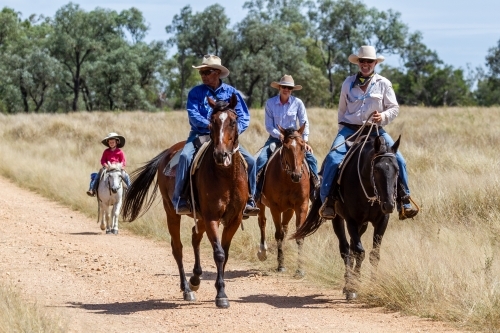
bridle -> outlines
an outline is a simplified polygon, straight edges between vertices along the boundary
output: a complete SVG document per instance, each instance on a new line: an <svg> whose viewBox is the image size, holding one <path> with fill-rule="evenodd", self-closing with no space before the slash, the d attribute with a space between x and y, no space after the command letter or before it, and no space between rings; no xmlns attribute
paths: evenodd
<svg viewBox="0 0 500 333"><path fill-rule="evenodd" d="M239 149L239 144L235 147L234 147L232 151L224 151L223 153L223 157L230 157L231 161L233 156ZM229 105L229 103L226 103L228 104L221 109L216 111L214 114L216 114L220 112L229 112L233 113L236 117L237 120L237 116L238 118L236 111L230 108L227 108L227 105ZM215 141L212 137L212 132L211 130L210 136L214 145L214 148L215 148ZM216 154L216 153L215 149L214 149L213 153L214 159Z"/></svg>
<svg viewBox="0 0 500 333"><path fill-rule="evenodd" d="M280 160L282 168L285 172L289 175L293 174L293 171L290 166L288 159L284 158L283 155L284 144L282 144L282 146L280 150ZM301 178L303 173L304 165L305 164L301 163L300 172L298 175L299 178ZM301 137L300 135L289 135L291 136L287 136L287 138L293 139L297 139Z"/></svg>
<svg viewBox="0 0 500 333"><path fill-rule="evenodd" d="M375 161L377 158L386 157L396 159L396 155L394 153L384 152L386 153L377 154L372 157L371 162L370 174L371 176L370 178L372 186L374 191L374 195L373 197L369 197L366 192L362 183L359 168L359 158L358 161L358 174L360 179L361 185L364 191L365 195L372 204L373 206L373 202L381 203L380 197L378 193L376 183L375 184L374 169ZM396 199L397 190L396 192L397 185L397 180L394 184L394 191L393 196L394 202ZM395 176L396 180L400 171L397 171ZM361 151L360 154L361 156Z"/></svg>
<svg viewBox="0 0 500 333"><path fill-rule="evenodd" d="M118 188L119 189L121 188L122 184L121 184L123 179L122 170L118 169L114 169L112 170L106 170L106 174L114 173L119 172L120 174L119 176L121 180L120 180ZM112 194L112 190L111 177L110 178L108 174L107 182L108 188L111 197Z"/></svg>

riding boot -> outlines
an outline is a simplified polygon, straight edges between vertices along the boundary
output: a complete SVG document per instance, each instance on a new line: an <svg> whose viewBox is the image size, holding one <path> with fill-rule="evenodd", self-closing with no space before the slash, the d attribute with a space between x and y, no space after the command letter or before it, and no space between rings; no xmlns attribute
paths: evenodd
<svg viewBox="0 0 500 333"><path fill-rule="evenodd" d="M86 192L88 196L93 197L95 197L96 193L96 186L98 177L98 173L92 173L91 176L91 180L89 186L89 190Z"/></svg>
<svg viewBox="0 0 500 333"><path fill-rule="evenodd" d="M399 213L399 220L404 220L408 218L412 218L416 216L418 214L419 210L418 208L413 208L411 204L411 200L410 195L407 194L404 188L398 180L397 202L397 209Z"/></svg>
<svg viewBox="0 0 500 333"><path fill-rule="evenodd" d="M179 215L187 215L192 213L191 207L189 201L190 200L187 200L183 197L179 197L179 199L176 208L176 213Z"/></svg>
<svg viewBox="0 0 500 333"><path fill-rule="evenodd" d="M249 198L246 204L246 206L243 212L243 216L247 217L250 216L257 216L260 211L260 210L256 205L255 201L252 195L249 195Z"/></svg>
<svg viewBox="0 0 500 333"><path fill-rule="evenodd" d="M316 174L312 173L311 172L310 181L310 201L312 202L315 200L317 192L318 193L320 192L316 191L319 189L320 185L320 180L318 176Z"/></svg>
<svg viewBox="0 0 500 333"><path fill-rule="evenodd" d="M334 208L334 204L335 202L331 197L327 197L325 201L320 208L319 213L320 216L324 219L333 219L336 217L336 213Z"/></svg>

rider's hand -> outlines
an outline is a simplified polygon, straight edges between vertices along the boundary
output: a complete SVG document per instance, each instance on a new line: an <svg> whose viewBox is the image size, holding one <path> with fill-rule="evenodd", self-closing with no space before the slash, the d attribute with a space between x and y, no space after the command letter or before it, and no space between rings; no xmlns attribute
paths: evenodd
<svg viewBox="0 0 500 333"><path fill-rule="evenodd" d="M377 111L374 111L374 112L371 119L373 123L380 123L382 120L382 114Z"/></svg>
<svg viewBox="0 0 500 333"><path fill-rule="evenodd" d="M279 139L282 143L284 139L284 135L280 133Z"/></svg>
<svg viewBox="0 0 500 333"><path fill-rule="evenodd" d="M306 151L310 152L312 155L313 151L313 150L311 146L310 146L306 141L305 146Z"/></svg>

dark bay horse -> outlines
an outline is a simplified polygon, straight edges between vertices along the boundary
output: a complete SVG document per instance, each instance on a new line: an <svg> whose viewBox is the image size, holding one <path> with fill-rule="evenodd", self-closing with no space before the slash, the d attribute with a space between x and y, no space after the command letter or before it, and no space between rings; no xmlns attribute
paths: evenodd
<svg viewBox="0 0 500 333"><path fill-rule="evenodd" d="M195 301L194 291L199 288L202 271L200 260L200 243L205 231L212 246L217 272L215 285L217 292L215 302L217 307L224 308L230 307L225 291L224 272L228 258L231 241L242 221L243 213L248 197L248 181L243 158L238 151L238 134L237 117L234 108L238 102L234 94L229 103L208 98L209 103L213 110L211 117L210 130L211 142L198 169L192 178L197 206L196 212L198 233L194 226L192 230L192 244L195 256L193 275L188 283L184 269L182 257L182 245L180 235L181 216L177 215L171 199L175 185L175 176L165 176L163 171L176 152L182 149L185 142L177 143L154 158L145 165L132 173L133 182L127 193L124 203L122 214L125 220L133 221L148 209L152 205L158 186L161 194L171 240L172 252L178 266L180 278L180 286L185 301ZM148 196L149 188L156 175L157 181L153 192ZM220 222L224 227L221 239L218 234Z"/></svg>
<svg viewBox="0 0 500 333"><path fill-rule="evenodd" d="M361 142L351 148L352 153L351 158L346 157L341 178L339 195L341 200L335 200L335 210L337 214L332 222L334 231L339 241L339 250L346 267L344 292L348 300L356 298L361 266L365 256L365 251L361 242L361 237L367 229L368 222L372 223L374 229L373 238L373 248L369 255L370 262L375 270L380 259L380 246L387 227L390 214L394 211L396 196L396 188L399 171L395 155L400 143L400 136L391 148L385 142L381 135L372 140ZM319 214L321 200L318 195L313 203L304 223L292 237L298 239L311 235L319 228L323 221ZM350 244L346 238L345 225L350 237Z"/></svg>
<svg viewBox="0 0 500 333"><path fill-rule="evenodd" d="M282 246L288 230L288 225L294 213L296 218L296 228L300 228L306 217L308 209L310 188L309 171L304 159L306 150L302 135L305 128L305 123L297 130L292 128L288 129L278 128L284 137L282 145L278 152L270 159L266 169L261 199L257 204L260 209L258 220L261 233L260 249L257 256L264 261L267 257L265 205L270 208L275 228L275 238L277 242L278 254L278 271L285 271ZM299 259L296 276L304 276L300 257L303 243L303 239L297 239Z"/></svg>

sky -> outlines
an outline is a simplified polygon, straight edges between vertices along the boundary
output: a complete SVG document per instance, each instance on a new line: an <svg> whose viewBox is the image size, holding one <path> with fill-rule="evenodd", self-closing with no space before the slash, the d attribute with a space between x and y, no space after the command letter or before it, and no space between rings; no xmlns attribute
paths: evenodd
<svg viewBox="0 0 500 333"><path fill-rule="evenodd" d="M496 47L500 38L500 21L497 16L500 11L500 0L478 0L471 2L460 0L421 0L417 1L371 0L362 0L369 8L373 7L384 11L391 9L401 13L401 20L408 25L411 32L418 31L422 32L424 44L430 49L436 52L445 64L451 65L456 68L476 67L485 65L485 58L490 48ZM89 11L99 7L119 11L133 7L138 8L143 14L150 28L146 40L166 40L168 36L165 31L165 26L170 25L174 15L179 14L181 9L189 4L194 12L200 12L210 5L218 3L226 9L226 14L230 17L232 25L243 20L247 12L243 7L246 0L145 0L138 1L124 0L88 0L84 1L74 0L83 9ZM59 9L70 1L55 0L0 0L0 7L9 7L21 13L23 18L27 18L32 14L42 14L52 18ZM400 65L397 57L388 56L386 60L387 64L394 66Z"/></svg>

